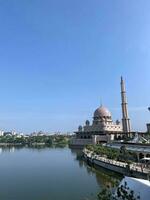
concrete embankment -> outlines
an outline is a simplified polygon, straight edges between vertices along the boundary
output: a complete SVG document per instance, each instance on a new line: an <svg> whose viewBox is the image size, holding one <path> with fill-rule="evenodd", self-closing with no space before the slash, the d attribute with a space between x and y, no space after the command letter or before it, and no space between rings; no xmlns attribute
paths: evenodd
<svg viewBox="0 0 150 200"><path fill-rule="evenodd" d="M87 163L104 168L115 172L121 174L138 178L147 179L149 179L148 178L150 171L146 170L141 171L140 167L136 167L132 165L129 166L128 164L121 162L120 162L102 157L95 155L91 152L86 151L86 149L84 149L83 152L84 159L85 159Z"/></svg>
<svg viewBox="0 0 150 200"><path fill-rule="evenodd" d="M0 147L15 146L22 146L22 143L0 143Z"/></svg>

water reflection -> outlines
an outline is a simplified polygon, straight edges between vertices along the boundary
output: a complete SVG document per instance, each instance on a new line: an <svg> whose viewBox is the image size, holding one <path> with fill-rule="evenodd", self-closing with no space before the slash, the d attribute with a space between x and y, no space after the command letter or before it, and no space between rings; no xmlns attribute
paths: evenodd
<svg viewBox="0 0 150 200"><path fill-rule="evenodd" d="M87 172L90 176L95 176L96 179L99 186L101 187L102 185L105 186L112 186L117 182L115 181L120 181L122 178L122 176L120 176L117 174L104 169L99 167L93 167L88 165L82 158L83 154L82 153L82 149L70 149L70 151L74 158L74 161L77 162L80 168L85 168ZM8 152L11 153L15 153L13 152L18 151L22 149L27 149L34 152L37 151L37 152L41 152L52 149L61 149L68 148L68 146L64 145L53 145L49 146L37 145L35 146L25 146L27 147L19 146L6 146L0 147L0 154Z"/></svg>
<svg viewBox="0 0 150 200"><path fill-rule="evenodd" d="M120 182L122 178L122 176L100 167L96 166L93 166L95 167L89 165L84 161L82 157L83 157L82 149L71 149L71 153L75 156L75 159L78 163L80 168L84 167L89 175L95 176L96 179L98 184L100 187L101 189L102 185L104 188L105 186L114 187L116 184L116 182Z"/></svg>
<svg viewBox="0 0 150 200"><path fill-rule="evenodd" d="M13 147L1 147L0 150L1 154L0 159L0 175L1 179L0 190L0 199L7 200L41 200L44 196L44 200L49 200L51 199L58 200L62 199L63 200L69 199L74 200L82 200L87 198L91 200L94 199L98 191L105 185L111 185L113 181L109 172L102 169L98 170L88 165L83 161L82 156L82 151L78 149L70 149L64 145L57 146L41 146L23 147L19 146ZM14 184L12 180L15 180L15 184Z"/></svg>
<svg viewBox="0 0 150 200"><path fill-rule="evenodd" d="M16 149L17 148L13 146L7 147L9 146L5 147L0 147L0 154L7 152L14 153ZM18 147L18 149L19 149L19 148Z"/></svg>
<svg viewBox="0 0 150 200"><path fill-rule="evenodd" d="M0 154L8 152L11 153L15 153L13 152L18 151L24 149L29 149L33 151L37 151L39 152L44 151L50 149L61 149L66 148L69 146L62 144L63 145L59 144L61 145L51 145L47 146L45 145L41 145L27 146L29 145L21 146L22 145L18 146L20 145L16 146L11 146L13 145L9 146L10 145L5 146L1 146L0 149Z"/></svg>

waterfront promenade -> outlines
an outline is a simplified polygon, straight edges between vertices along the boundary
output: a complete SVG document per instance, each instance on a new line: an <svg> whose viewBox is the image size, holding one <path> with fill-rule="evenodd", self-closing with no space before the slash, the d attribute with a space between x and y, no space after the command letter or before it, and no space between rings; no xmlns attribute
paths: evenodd
<svg viewBox="0 0 150 200"><path fill-rule="evenodd" d="M150 173L150 168L144 164L138 163L134 163L130 164L123 162L118 161L110 159L109 159L104 156L103 157L95 154L91 151L87 150L89 149L84 149L83 151L85 159L90 162L99 166L125 175L125 174L129 175L129 174L135 177L140 178L142 177L147 179Z"/></svg>

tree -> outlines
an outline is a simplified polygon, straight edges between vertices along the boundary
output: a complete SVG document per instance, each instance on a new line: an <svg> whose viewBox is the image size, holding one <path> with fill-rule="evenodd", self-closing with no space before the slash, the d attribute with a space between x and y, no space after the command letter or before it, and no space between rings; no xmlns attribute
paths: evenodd
<svg viewBox="0 0 150 200"><path fill-rule="evenodd" d="M124 145L120 147L120 154L119 159L122 161L127 162L129 158L129 152L127 150L125 145Z"/></svg>
<svg viewBox="0 0 150 200"><path fill-rule="evenodd" d="M135 195L133 190L132 190L128 187L126 182L125 181L124 185L122 185L118 187L117 188L115 194L112 194L112 192L110 188L109 187L102 189L102 191L97 195L98 199L99 200L140 200L140 196L139 195Z"/></svg>

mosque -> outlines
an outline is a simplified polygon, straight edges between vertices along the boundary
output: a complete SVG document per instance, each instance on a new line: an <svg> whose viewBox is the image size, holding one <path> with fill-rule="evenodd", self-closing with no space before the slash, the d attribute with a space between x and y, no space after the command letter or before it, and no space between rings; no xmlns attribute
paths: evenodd
<svg viewBox="0 0 150 200"><path fill-rule="evenodd" d="M91 125L89 120L86 120L85 125L81 126L81 124L78 128L78 131L75 132L75 138L72 139L71 144L73 146L81 146L89 144L95 144L104 143L110 142L118 138L122 138L122 136L130 136L131 131L130 120L128 114L128 106L127 101L125 88L125 84L123 79L121 76L121 86L122 114L122 124L119 120L113 121L111 113L108 109L102 105L98 108L94 112L92 124Z"/></svg>

